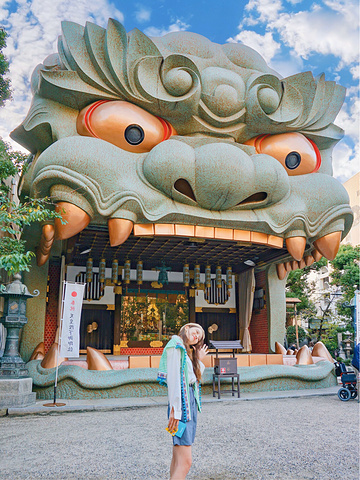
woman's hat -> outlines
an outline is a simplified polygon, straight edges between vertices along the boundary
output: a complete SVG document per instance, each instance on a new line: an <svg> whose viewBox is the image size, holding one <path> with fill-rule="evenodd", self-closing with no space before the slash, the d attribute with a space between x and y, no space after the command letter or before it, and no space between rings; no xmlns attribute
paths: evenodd
<svg viewBox="0 0 360 480"><path fill-rule="evenodd" d="M205 334L204 330L202 326L196 323L188 323L184 325L183 325L180 330L179 333L183 331L188 327L189 328L194 327L199 328L202 333L202 336L200 340L203 340L205 338Z"/></svg>

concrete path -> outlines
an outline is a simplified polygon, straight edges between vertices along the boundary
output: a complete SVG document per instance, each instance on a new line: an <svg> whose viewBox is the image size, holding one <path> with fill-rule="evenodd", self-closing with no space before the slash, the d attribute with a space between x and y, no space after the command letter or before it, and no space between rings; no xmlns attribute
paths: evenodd
<svg viewBox="0 0 360 480"><path fill-rule="evenodd" d="M65 413L90 411L99 410L103 411L112 410L119 410L133 408L141 408L167 405L167 397L158 396L160 397L143 397L123 398L70 400L66 399L57 399L57 403L65 403L65 406L57 407L48 407L43 405L54 402L51 400L37 400L35 405L21 408L12 407L7 409L7 412L3 411L3 415L20 416L24 415L39 414L43 415ZM329 387L329 388L297 390L248 393L241 393L240 399L228 393L221 395L221 399L215 398L211 395L204 395L202 399L203 403L212 402L217 403L231 401L248 401L252 400L290 398L331 395L337 395L338 386Z"/></svg>
<svg viewBox="0 0 360 480"><path fill-rule="evenodd" d="M359 422L359 404L355 401L342 402L336 397L337 387L317 391L267 392L260 394L243 394L241 400L225 397L221 400L204 398L203 412L198 416L198 430L193 450L193 464L187 480L358 480L359 465L358 448ZM38 411L21 417L18 412L0 418L0 479L13 480L167 480L172 448L170 435L164 430L167 423L166 398L152 399L102 400L93 402L67 401L68 411L57 409L45 414L42 405L37 405Z"/></svg>

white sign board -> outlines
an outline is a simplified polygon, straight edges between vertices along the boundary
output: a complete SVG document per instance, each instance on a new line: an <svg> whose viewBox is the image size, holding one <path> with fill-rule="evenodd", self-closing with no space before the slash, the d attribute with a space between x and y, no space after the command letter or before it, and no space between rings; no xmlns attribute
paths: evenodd
<svg viewBox="0 0 360 480"><path fill-rule="evenodd" d="M85 284L65 282L62 319L61 341L60 356L65 357L79 357L79 334L80 322Z"/></svg>

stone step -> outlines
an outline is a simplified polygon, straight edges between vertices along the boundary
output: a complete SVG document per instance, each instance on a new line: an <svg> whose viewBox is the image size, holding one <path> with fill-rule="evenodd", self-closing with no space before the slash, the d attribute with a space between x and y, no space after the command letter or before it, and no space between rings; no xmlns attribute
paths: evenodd
<svg viewBox="0 0 360 480"><path fill-rule="evenodd" d="M7 407L7 408L16 407L25 407L36 404L36 392L31 392L33 393L17 395L12 395L0 394L0 408Z"/></svg>

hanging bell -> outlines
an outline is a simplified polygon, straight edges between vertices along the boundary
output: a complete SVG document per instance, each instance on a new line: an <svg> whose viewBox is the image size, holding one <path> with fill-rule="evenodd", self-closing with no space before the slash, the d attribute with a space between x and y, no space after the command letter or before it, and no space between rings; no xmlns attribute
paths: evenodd
<svg viewBox="0 0 360 480"><path fill-rule="evenodd" d="M129 259L125 261L124 268L124 283L128 285L129 283L130 285L130 275L131 263Z"/></svg>
<svg viewBox="0 0 360 480"><path fill-rule="evenodd" d="M190 283L190 275L189 264L184 264L183 269L183 282L185 287L189 287Z"/></svg>
<svg viewBox="0 0 360 480"><path fill-rule="evenodd" d="M112 283L116 285L118 282L118 260L116 259L114 259L112 263Z"/></svg>

